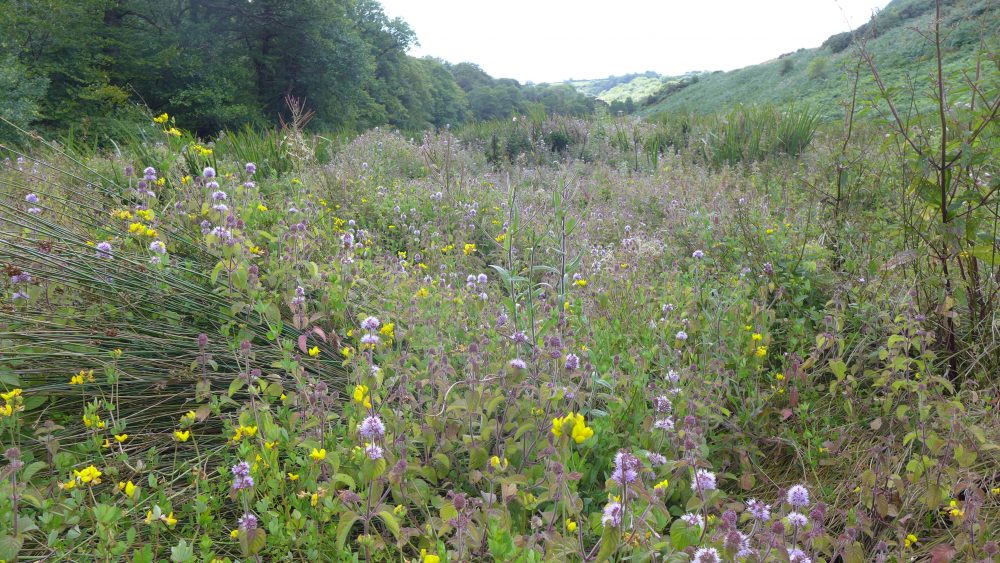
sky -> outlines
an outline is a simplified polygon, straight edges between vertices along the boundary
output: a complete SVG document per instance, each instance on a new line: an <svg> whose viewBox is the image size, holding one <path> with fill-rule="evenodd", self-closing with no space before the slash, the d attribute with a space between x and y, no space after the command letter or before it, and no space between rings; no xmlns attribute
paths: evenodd
<svg viewBox="0 0 1000 563"><path fill-rule="evenodd" d="M597 78L650 70L666 75L679 75L692 71L730 70L763 62L803 47L817 47L829 36L864 24L875 10L886 6L887 0L428 0L380 0L389 17L401 17L414 29L420 44L409 51L414 56L432 55L450 62L475 62L495 78L513 78L523 82L554 82L572 79Z"/></svg>

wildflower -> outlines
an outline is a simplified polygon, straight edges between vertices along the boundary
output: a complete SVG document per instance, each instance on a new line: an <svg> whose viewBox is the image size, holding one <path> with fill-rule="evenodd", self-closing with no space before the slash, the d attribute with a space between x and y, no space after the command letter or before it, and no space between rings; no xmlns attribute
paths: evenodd
<svg viewBox="0 0 1000 563"><path fill-rule="evenodd" d="M315 461L322 461L326 459L327 451L323 448L318 449L313 447L310 454L310 458Z"/></svg>
<svg viewBox="0 0 1000 563"><path fill-rule="evenodd" d="M762 358L766 356L768 351L768 347L766 346L758 346L755 351L755 356L759 358Z"/></svg>
<svg viewBox="0 0 1000 563"><path fill-rule="evenodd" d="M791 547L786 549L790 563L811 563L811 558L809 558L805 552L798 548Z"/></svg>
<svg viewBox="0 0 1000 563"><path fill-rule="evenodd" d="M216 177L216 172L214 168L210 167L205 167L203 170L203 177L206 178L212 178ZM205 152L203 148L201 152ZM202 147L197 147L200 148Z"/></svg>
<svg viewBox="0 0 1000 563"><path fill-rule="evenodd" d="M693 252L692 257L696 259L702 259L704 256L704 252L701 250L697 250Z"/></svg>
<svg viewBox="0 0 1000 563"><path fill-rule="evenodd" d="M166 112L162 114L153 118L153 121L158 124L162 124L169 120L169 116Z"/></svg>
<svg viewBox="0 0 1000 563"><path fill-rule="evenodd" d="M151 242L149 246L149 250L155 253L162 254L166 254L166 245L161 241L157 240L152 242Z"/></svg>
<svg viewBox="0 0 1000 563"><path fill-rule="evenodd" d="M377 460L382 458L384 454L384 449L374 443L366 445L365 452L371 460Z"/></svg>
<svg viewBox="0 0 1000 563"><path fill-rule="evenodd" d="M34 193L30 193L25 196L25 201L30 204L34 204L38 202L39 200L38 196Z"/></svg>
<svg viewBox="0 0 1000 563"><path fill-rule="evenodd" d="M253 175L255 173L257 169L256 165L252 162L248 162L245 166L246 173L249 175Z"/></svg>
<svg viewBox="0 0 1000 563"><path fill-rule="evenodd" d="M168 527L173 527L177 524L178 520L174 516L172 511L166 516L161 516L161 520L166 523Z"/></svg>
<svg viewBox="0 0 1000 563"><path fill-rule="evenodd" d="M261 212L266 212L268 211L268 207L262 203L257 205L257 210Z"/></svg>
<svg viewBox="0 0 1000 563"><path fill-rule="evenodd" d="M401 504L399 504L394 507L393 511L392 511L394 515L399 516L400 516L406 513L406 508Z"/></svg>
<svg viewBox="0 0 1000 563"><path fill-rule="evenodd" d="M808 490L802 485L795 485L788 490L787 495L787 503L794 507L804 507L809 505L809 497Z"/></svg>
<svg viewBox="0 0 1000 563"><path fill-rule="evenodd" d="M753 333L751 336L752 340L755 341L761 341L763 337L762 336L760 333Z"/></svg>
<svg viewBox="0 0 1000 563"><path fill-rule="evenodd" d="M238 529L233 529L230 533L230 537L233 539L238 539L239 535L239 529L237 528Z"/></svg>
<svg viewBox="0 0 1000 563"><path fill-rule="evenodd" d="M112 258L112 245L108 242L104 241L96 245L96 256L99 258L103 258L108 259Z"/></svg>
<svg viewBox="0 0 1000 563"><path fill-rule="evenodd" d="M83 385L84 383L84 378L81 371L81 374L76 375L72 376L69 382L70 385Z"/></svg>
<svg viewBox="0 0 1000 563"><path fill-rule="evenodd" d="M589 282L585 279L579 278L581 279L575 279L573 283L574 286L579 287L586 287L588 283Z"/></svg>
<svg viewBox="0 0 1000 563"><path fill-rule="evenodd" d="M227 199L227 195L226 192L220 190L218 191L214 191L211 195L212 199L215 201L223 201Z"/></svg>
<svg viewBox="0 0 1000 563"><path fill-rule="evenodd" d="M353 397L354 401L363 404L364 407L370 409L372 405L369 393L369 388L364 385L358 385L354 388Z"/></svg>
<svg viewBox="0 0 1000 563"><path fill-rule="evenodd" d="M705 523L703 518L700 514L694 513L689 512L681 516L680 519L690 526L695 526L699 528L704 528Z"/></svg>
<svg viewBox="0 0 1000 563"><path fill-rule="evenodd" d="M525 361L519 358L514 359L510 360L509 365L516 369L526 369L527 365Z"/></svg>
<svg viewBox="0 0 1000 563"><path fill-rule="evenodd" d="M318 347L319 346L314 346L308 350L308 355L311 357L315 357L319 355L320 351Z"/></svg>
<svg viewBox="0 0 1000 563"><path fill-rule="evenodd" d="M746 508L753 518L764 523L770 519L770 512L771 506L764 503L756 499L750 499L746 504Z"/></svg>
<svg viewBox="0 0 1000 563"><path fill-rule="evenodd" d="M904 539L904 547L909 548L914 544L918 543L918 537L913 534L908 534Z"/></svg>
<svg viewBox="0 0 1000 563"><path fill-rule="evenodd" d="M577 523L573 520L571 519L566 521L566 527L567 531L571 532L575 532L577 528Z"/></svg>
<svg viewBox="0 0 1000 563"><path fill-rule="evenodd" d="M956 518L960 518L964 516L964 511L959 506L957 500L951 500L949 504L948 512L950 516Z"/></svg>
<svg viewBox="0 0 1000 563"><path fill-rule="evenodd" d="M639 475L640 463L638 459L633 455L624 451L619 451L615 457L615 468L611 476L612 479L621 486L625 486L636 481Z"/></svg>
<svg viewBox="0 0 1000 563"><path fill-rule="evenodd" d="M570 371L575 370L579 368L580 359L577 355L573 353L569 353L566 357L565 362L565 368Z"/></svg>
<svg viewBox="0 0 1000 563"><path fill-rule="evenodd" d="M182 431L176 430L172 433L175 439L180 442L186 442L190 437L190 431L186 430Z"/></svg>
<svg viewBox="0 0 1000 563"><path fill-rule="evenodd" d="M694 552L692 559L692 563L720 563L721 560L718 551L714 548L701 548Z"/></svg>
<svg viewBox="0 0 1000 563"><path fill-rule="evenodd" d="M659 453L647 452L647 457L653 467L664 465L667 463L667 458Z"/></svg>
<svg viewBox="0 0 1000 563"><path fill-rule="evenodd" d="M656 420L653 425L656 429L668 431L672 431L675 427L675 423L672 417L668 417L661 419Z"/></svg>
<svg viewBox="0 0 1000 563"><path fill-rule="evenodd" d="M794 527L803 527L809 522L806 516L798 512L790 512L786 517L790 525Z"/></svg>
<svg viewBox="0 0 1000 563"><path fill-rule="evenodd" d="M439 556L427 553L426 549L421 549L421 563L440 563L440 558Z"/></svg>
<svg viewBox="0 0 1000 563"><path fill-rule="evenodd" d="M497 471L501 471L505 470L508 466L508 461L506 457L502 459L498 456L494 455L489 460L490 465L493 469Z"/></svg>
<svg viewBox="0 0 1000 563"><path fill-rule="evenodd" d="M133 482L130 480L127 482L119 482L118 487L119 491L123 492L127 497L132 498L135 494L137 488Z"/></svg>
<svg viewBox="0 0 1000 563"><path fill-rule="evenodd" d="M611 501L607 504L603 510L602 523L604 526L617 527L622 523L622 505L618 502Z"/></svg>
<svg viewBox="0 0 1000 563"><path fill-rule="evenodd" d="M129 437L127 433L126 433L114 435L115 442L121 443L125 442L128 438Z"/></svg>
<svg viewBox="0 0 1000 563"><path fill-rule="evenodd" d="M688 336L686 332L682 330L681 330L677 332L675 336L676 340L677 340L682 342L687 340Z"/></svg>
<svg viewBox="0 0 1000 563"><path fill-rule="evenodd" d="M297 481L299 478L299 474L295 473L288 472L287 474L288 480L293 481Z"/></svg>
<svg viewBox="0 0 1000 563"><path fill-rule="evenodd" d="M76 485L76 479L72 479L67 481L58 483L58 485L61 490L70 490L74 489Z"/></svg>
<svg viewBox="0 0 1000 563"><path fill-rule="evenodd" d="M359 433L362 438L370 440L375 440L383 438L385 434L385 426L378 416L373 415L364 419L359 426Z"/></svg>
<svg viewBox="0 0 1000 563"><path fill-rule="evenodd" d="M102 472L98 470L95 466L91 465L81 470L74 471L74 474L77 480L82 483L88 485L95 485L101 483Z"/></svg>
<svg viewBox="0 0 1000 563"><path fill-rule="evenodd" d="M233 490L243 490L252 488L254 485L254 480L250 473L250 466L248 462L243 461L231 467L231 471L234 477L232 487Z"/></svg>
<svg viewBox="0 0 1000 563"><path fill-rule="evenodd" d="M377 330L381 324L380 320L376 317L370 316L363 320L361 324L361 328L365 330L372 331Z"/></svg>
<svg viewBox="0 0 1000 563"><path fill-rule="evenodd" d="M464 246L463 251L464 255L468 256L469 255L474 253L477 249L476 245L473 243L466 243Z"/></svg>
<svg viewBox="0 0 1000 563"><path fill-rule="evenodd" d="M665 489L669 486L669 481L668 479L664 479L658 483L654 486L654 490Z"/></svg>
<svg viewBox="0 0 1000 563"><path fill-rule="evenodd" d="M696 492L712 490L716 489L716 478L715 474L704 469L698 469L695 473L695 479L692 481L691 486L692 490Z"/></svg>
<svg viewBox="0 0 1000 563"><path fill-rule="evenodd" d="M780 373L776 373L775 378L778 381L782 381L786 378L785 377L782 373L778 372Z"/></svg>

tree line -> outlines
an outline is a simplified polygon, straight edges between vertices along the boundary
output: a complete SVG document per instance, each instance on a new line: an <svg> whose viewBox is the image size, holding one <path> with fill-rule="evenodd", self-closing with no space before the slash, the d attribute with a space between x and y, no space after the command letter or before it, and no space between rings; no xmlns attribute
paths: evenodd
<svg viewBox="0 0 1000 563"><path fill-rule="evenodd" d="M272 124L287 113L286 96L305 101L320 129L354 131L384 124L410 131L537 111L576 115L592 113L595 101L566 85L525 85L510 79L495 79L472 63L452 64L438 59L411 57L406 52L417 40L412 28L402 19L388 17L377 0L0 0L0 115L20 125L56 130L100 131L119 121L137 118L137 107L176 116L178 125L205 134L252 124Z"/></svg>

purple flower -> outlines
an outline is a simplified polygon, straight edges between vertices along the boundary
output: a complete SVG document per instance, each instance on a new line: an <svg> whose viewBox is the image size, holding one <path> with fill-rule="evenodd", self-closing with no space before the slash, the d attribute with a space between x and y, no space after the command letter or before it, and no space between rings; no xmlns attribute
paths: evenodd
<svg viewBox="0 0 1000 563"><path fill-rule="evenodd" d="M240 530L247 531L255 529L258 527L258 521L257 517L253 514L248 512L238 519L238 526Z"/></svg>
<svg viewBox="0 0 1000 563"><path fill-rule="evenodd" d="M519 369L527 369L527 365L525 361L519 358L514 359L510 360L509 365L514 368Z"/></svg>
<svg viewBox="0 0 1000 563"><path fill-rule="evenodd" d="M626 451L619 451L615 457L615 468L611 476L612 479L621 486L627 485L636 481L639 475L640 463L637 457Z"/></svg>
<svg viewBox="0 0 1000 563"><path fill-rule="evenodd" d="M166 254L166 249L165 244L161 241L156 240L150 243L149 247L150 251L160 254Z"/></svg>
<svg viewBox="0 0 1000 563"><path fill-rule="evenodd" d="M29 298L28 294L26 292L22 291L17 291L12 295L12 299L13 301L22 300L28 300Z"/></svg>
<svg viewBox="0 0 1000 563"><path fill-rule="evenodd" d="M702 259L704 256L704 252L701 250L697 250L692 253L693 258L698 259Z"/></svg>
<svg viewBox="0 0 1000 563"><path fill-rule="evenodd" d="M515 344L524 344L528 342L528 338L524 331L517 331L512 338Z"/></svg>
<svg viewBox="0 0 1000 563"><path fill-rule="evenodd" d="M672 412L672 404L669 398L665 396L659 396L653 399L653 404L656 412L664 413L668 413Z"/></svg>
<svg viewBox="0 0 1000 563"><path fill-rule="evenodd" d="M227 199L227 195L226 192L219 190L221 191L216 191L212 193L212 199L216 201L223 201Z"/></svg>
<svg viewBox="0 0 1000 563"><path fill-rule="evenodd" d="M112 256L112 245L108 242L104 241L96 245L97 252L96 253L97 257L102 258L110 259Z"/></svg>
<svg viewBox="0 0 1000 563"><path fill-rule="evenodd" d="M206 189L213 190L213 191L219 189L220 186L218 182L214 181L210 181L205 184Z"/></svg>
<svg viewBox="0 0 1000 563"><path fill-rule="evenodd" d="M695 479L692 481L691 486L692 490L696 492L703 491L707 491L716 489L716 478L715 474L704 469L698 469L695 474Z"/></svg>
<svg viewBox="0 0 1000 563"><path fill-rule="evenodd" d="M787 502L794 507L804 507L809 505L809 496L808 491L804 485L795 485L790 488L787 493Z"/></svg>
<svg viewBox="0 0 1000 563"><path fill-rule="evenodd" d="M672 369L667 372L666 378L668 382L676 384L679 381L680 377L679 373Z"/></svg>
<svg viewBox="0 0 1000 563"><path fill-rule="evenodd" d="M771 506L764 503L756 499L750 499L746 504L746 508L753 518L764 523L770 519L770 514Z"/></svg>
<svg viewBox="0 0 1000 563"><path fill-rule="evenodd" d="M36 215L41 213L41 208L37 207L31 207L26 211L30 214L34 214Z"/></svg>
<svg viewBox="0 0 1000 563"><path fill-rule="evenodd" d="M382 458L384 454L384 449L375 444L370 444L366 447L365 452L371 460L377 460Z"/></svg>
<svg viewBox="0 0 1000 563"><path fill-rule="evenodd" d="M808 557L807 554L800 549L792 547L793 548L787 548L787 551L790 563L811 563L811 558Z"/></svg>
<svg viewBox="0 0 1000 563"><path fill-rule="evenodd" d="M605 507L603 511L602 522L604 526L616 527L620 526L622 519L622 505L617 502L609 502Z"/></svg>
<svg viewBox="0 0 1000 563"><path fill-rule="evenodd" d="M155 181L157 176L155 168L151 167L146 167L144 170L144 179L148 181Z"/></svg>
<svg viewBox="0 0 1000 563"><path fill-rule="evenodd" d="M385 434L385 426L378 416L372 415L364 419L359 426L359 433L361 437L367 440L374 440L383 438Z"/></svg>
<svg viewBox="0 0 1000 563"><path fill-rule="evenodd" d="M210 167L205 167L203 170L203 177L206 178L212 178L216 177L216 172L214 168Z"/></svg>
<svg viewBox="0 0 1000 563"><path fill-rule="evenodd" d="M213 209L218 212L223 213L227 212L229 208L224 204L220 203L213 206Z"/></svg>
<svg viewBox="0 0 1000 563"><path fill-rule="evenodd" d="M655 420L653 427L660 430L671 431L675 429L675 423L672 417L668 417L661 419Z"/></svg>
<svg viewBox="0 0 1000 563"><path fill-rule="evenodd" d="M366 334L361 337L361 343L363 344L370 345L374 346L380 342L380 337L376 335L372 334Z"/></svg>
<svg viewBox="0 0 1000 563"><path fill-rule="evenodd" d="M578 356L574 353L570 353L566 355L565 364L565 368L568 370L575 370L579 368L580 360Z"/></svg>
<svg viewBox="0 0 1000 563"><path fill-rule="evenodd" d="M25 196L25 201L28 203L33 204L38 203L39 199L37 195L33 193L30 193Z"/></svg>
<svg viewBox="0 0 1000 563"><path fill-rule="evenodd" d="M488 281L488 276L483 273L479 273L477 277L477 282L480 284L486 284Z"/></svg>
<svg viewBox="0 0 1000 563"><path fill-rule="evenodd" d="M248 462L243 461L231 467L231 471L234 477L232 486L233 490L243 490L251 488L254 486L254 481L250 473L250 467Z"/></svg>
<svg viewBox="0 0 1000 563"><path fill-rule="evenodd" d="M373 331L378 329L381 324L380 320L378 318L373 316L369 316L362 321L361 326L365 330Z"/></svg>
<svg viewBox="0 0 1000 563"><path fill-rule="evenodd" d="M701 548L694 552L692 559L692 563L720 563L721 560L718 551L714 548Z"/></svg>
<svg viewBox="0 0 1000 563"><path fill-rule="evenodd" d="M679 341L685 341L689 338L686 332L682 330L681 330L677 332L675 338Z"/></svg>
<svg viewBox="0 0 1000 563"><path fill-rule="evenodd" d="M656 453L651 452L647 453L647 457L653 467L664 465L668 462L667 458L663 455Z"/></svg>
<svg viewBox="0 0 1000 563"><path fill-rule="evenodd" d="M248 162L245 166L246 173L249 175L253 175L256 171L257 169L256 165L252 162Z"/></svg>
<svg viewBox="0 0 1000 563"><path fill-rule="evenodd" d="M789 512L787 517L789 524L795 527L803 527L809 522L806 516L798 512Z"/></svg>
<svg viewBox="0 0 1000 563"><path fill-rule="evenodd" d="M680 519L690 526L701 528L705 527L704 526L704 518L700 514L694 513L689 512L681 516Z"/></svg>

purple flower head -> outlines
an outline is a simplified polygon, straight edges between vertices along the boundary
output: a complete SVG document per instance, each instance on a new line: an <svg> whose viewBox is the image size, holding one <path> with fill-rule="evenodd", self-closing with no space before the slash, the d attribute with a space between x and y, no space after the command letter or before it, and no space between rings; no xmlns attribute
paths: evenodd
<svg viewBox="0 0 1000 563"><path fill-rule="evenodd" d="M205 184L206 188L210 190L218 190L220 187L219 183L215 181L210 181Z"/></svg>
<svg viewBox="0 0 1000 563"><path fill-rule="evenodd" d="M689 512L681 516L680 519L690 526L694 527L703 528L704 526L704 518L700 514L694 513Z"/></svg>
<svg viewBox="0 0 1000 563"><path fill-rule="evenodd" d="M668 461L665 456L657 453L649 452L647 455L647 457L650 462L651 466L655 467L665 465Z"/></svg>
<svg viewBox="0 0 1000 563"><path fill-rule="evenodd" d="M669 398L665 396L659 396L653 399L653 404L656 412L668 414L672 412L672 404Z"/></svg>
<svg viewBox="0 0 1000 563"><path fill-rule="evenodd" d="M696 492L703 491L707 491L716 489L716 478L715 474L704 469L699 469L696 471L695 478L691 484L692 490Z"/></svg>
<svg viewBox="0 0 1000 563"><path fill-rule="evenodd" d="M210 167L205 167L203 170L203 177L206 178L212 178L216 177L216 171L214 168Z"/></svg>
<svg viewBox="0 0 1000 563"><path fill-rule="evenodd" d="M25 201L28 203L33 204L38 203L39 199L37 195L33 193L30 193L25 196Z"/></svg>
<svg viewBox="0 0 1000 563"><path fill-rule="evenodd" d="M671 383L675 384L679 381L680 377L679 373L674 370L669 370L666 376L666 380Z"/></svg>
<svg viewBox="0 0 1000 563"><path fill-rule="evenodd" d="M144 179L147 181L155 181L157 177L156 169L152 167L146 167L144 170Z"/></svg>
<svg viewBox="0 0 1000 563"><path fill-rule="evenodd" d="M213 205L213 209L221 213L224 213L228 211L228 206L222 203L218 203L220 204Z"/></svg>
<svg viewBox="0 0 1000 563"><path fill-rule="evenodd" d="M602 522L604 526L616 527L620 526L622 519L622 505L617 502L609 502L605 507L603 511Z"/></svg>
<svg viewBox="0 0 1000 563"><path fill-rule="evenodd" d="M380 320L376 317L372 316L369 316L362 321L361 326L364 330L373 331L378 329L381 324Z"/></svg>
<svg viewBox="0 0 1000 563"><path fill-rule="evenodd" d="M41 213L42 209L38 207L31 207L26 211L30 214L36 215Z"/></svg>
<svg viewBox="0 0 1000 563"><path fill-rule="evenodd" d="M764 503L756 499L750 499L746 504L746 509L751 515L755 519L761 522L767 522L770 518L770 514L771 506Z"/></svg>
<svg viewBox="0 0 1000 563"><path fill-rule="evenodd" d="M221 191L216 191L212 193L212 196L211 196L214 201L223 201L227 199L227 195L226 192L219 190Z"/></svg>
<svg viewBox="0 0 1000 563"><path fill-rule="evenodd" d="M150 243L149 247L150 251L160 254L166 254L166 249L165 244L161 241L156 240Z"/></svg>
<svg viewBox="0 0 1000 563"><path fill-rule="evenodd" d="M787 502L794 507L804 507L809 505L809 496L808 491L804 485L795 485L790 488L787 493Z"/></svg>
<svg viewBox="0 0 1000 563"><path fill-rule="evenodd" d="M671 416L664 417L666 418L656 420L653 427L659 430L672 431L675 427L675 423Z"/></svg>
<svg viewBox="0 0 1000 563"><path fill-rule="evenodd" d="M479 273L477 277L477 282L480 284L486 284L488 281L488 276L483 273Z"/></svg>
<svg viewBox="0 0 1000 563"><path fill-rule="evenodd" d="M679 341L685 341L689 338L688 337L687 333L683 330L681 330L677 332L675 338Z"/></svg>
<svg viewBox="0 0 1000 563"><path fill-rule="evenodd" d="M258 526L258 521L257 517L253 513L246 513L238 519L238 526L240 530L244 531L255 530Z"/></svg>
<svg viewBox="0 0 1000 563"><path fill-rule="evenodd" d="M379 446L375 444L370 444L365 448L365 452L371 460L377 460L383 458L384 454L384 450Z"/></svg>
<svg viewBox="0 0 1000 563"><path fill-rule="evenodd" d="M624 486L634 482L638 479L639 473L641 466L637 457L626 451L619 451L615 457L615 468L611 476L612 479L621 486Z"/></svg>
<svg viewBox="0 0 1000 563"><path fill-rule="evenodd" d="M380 338L378 335L370 334L366 334L362 336L361 341L362 344L370 345L374 346L380 342Z"/></svg>
<svg viewBox="0 0 1000 563"><path fill-rule="evenodd" d="M566 357L565 362L565 368L568 370L574 370L579 369L580 359L577 355L573 353L569 353Z"/></svg>
<svg viewBox="0 0 1000 563"><path fill-rule="evenodd" d="M96 245L97 253L96 251L96 256L100 258L104 258L108 259L112 257L112 245L108 242L104 241Z"/></svg>
<svg viewBox="0 0 1000 563"><path fill-rule="evenodd" d="M704 258L704 252L701 250L697 250L693 252L692 256L696 259L700 259Z"/></svg>
<svg viewBox="0 0 1000 563"><path fill-rule="evenodd" d="M519 369L527 369L527 365L525 361L519 358L514 359L510 360L509 365L514 368Z"/></svg>
<svg viewBox="0 0 1000 563"><path fill-rule="evenodd" d="M721 561L718 551L714 548L701 548L694 552L692 559L692 563L720 563Z"/></svg>
<svg viewBox="0 0 1000 563"><path fill-rule="evenodd" d="M800 528L805 526L809 522L806 516L798 512L790 512L787 516L788 521L791 526Z"/></svg>
<svg viewBox="0 0 1000 563"><path fill-rule="evenodd" d="M372 415L364 419L359 426L359 433L361 437L367 440L374 440L383 438L385 434L385 426L378 416Z"/></svg>
<svg viewBox="0 0 1000 563"><path fill-rule="evenodd" d="M252 162L248 162L245 166L246 173L249 175L253 175L256 171L257 169L256 165Z"/></svg>
<svg viewBox="0 0 1000 563"><path fill-rule="evenodd" d="M250 474L250 466L248 462L243 461L231 467L231 471L233 475L233 490L243 490L252 488L254 485L254 481Z"/></svg>
<svg viewBox="0 0 1000 563"><path fill-rule="evenodd" d="M515 344L524 344L528 342L528 338L524 331L517 331L513 336L513 340Z"/></svg>
<svg viewBox="0 0 1000 563"><path fill-rule="evenodd" d="M811 563L812 559L807 556L807 554L800 549L792 547L789 547L787 551L790 563Z"/></svg>

